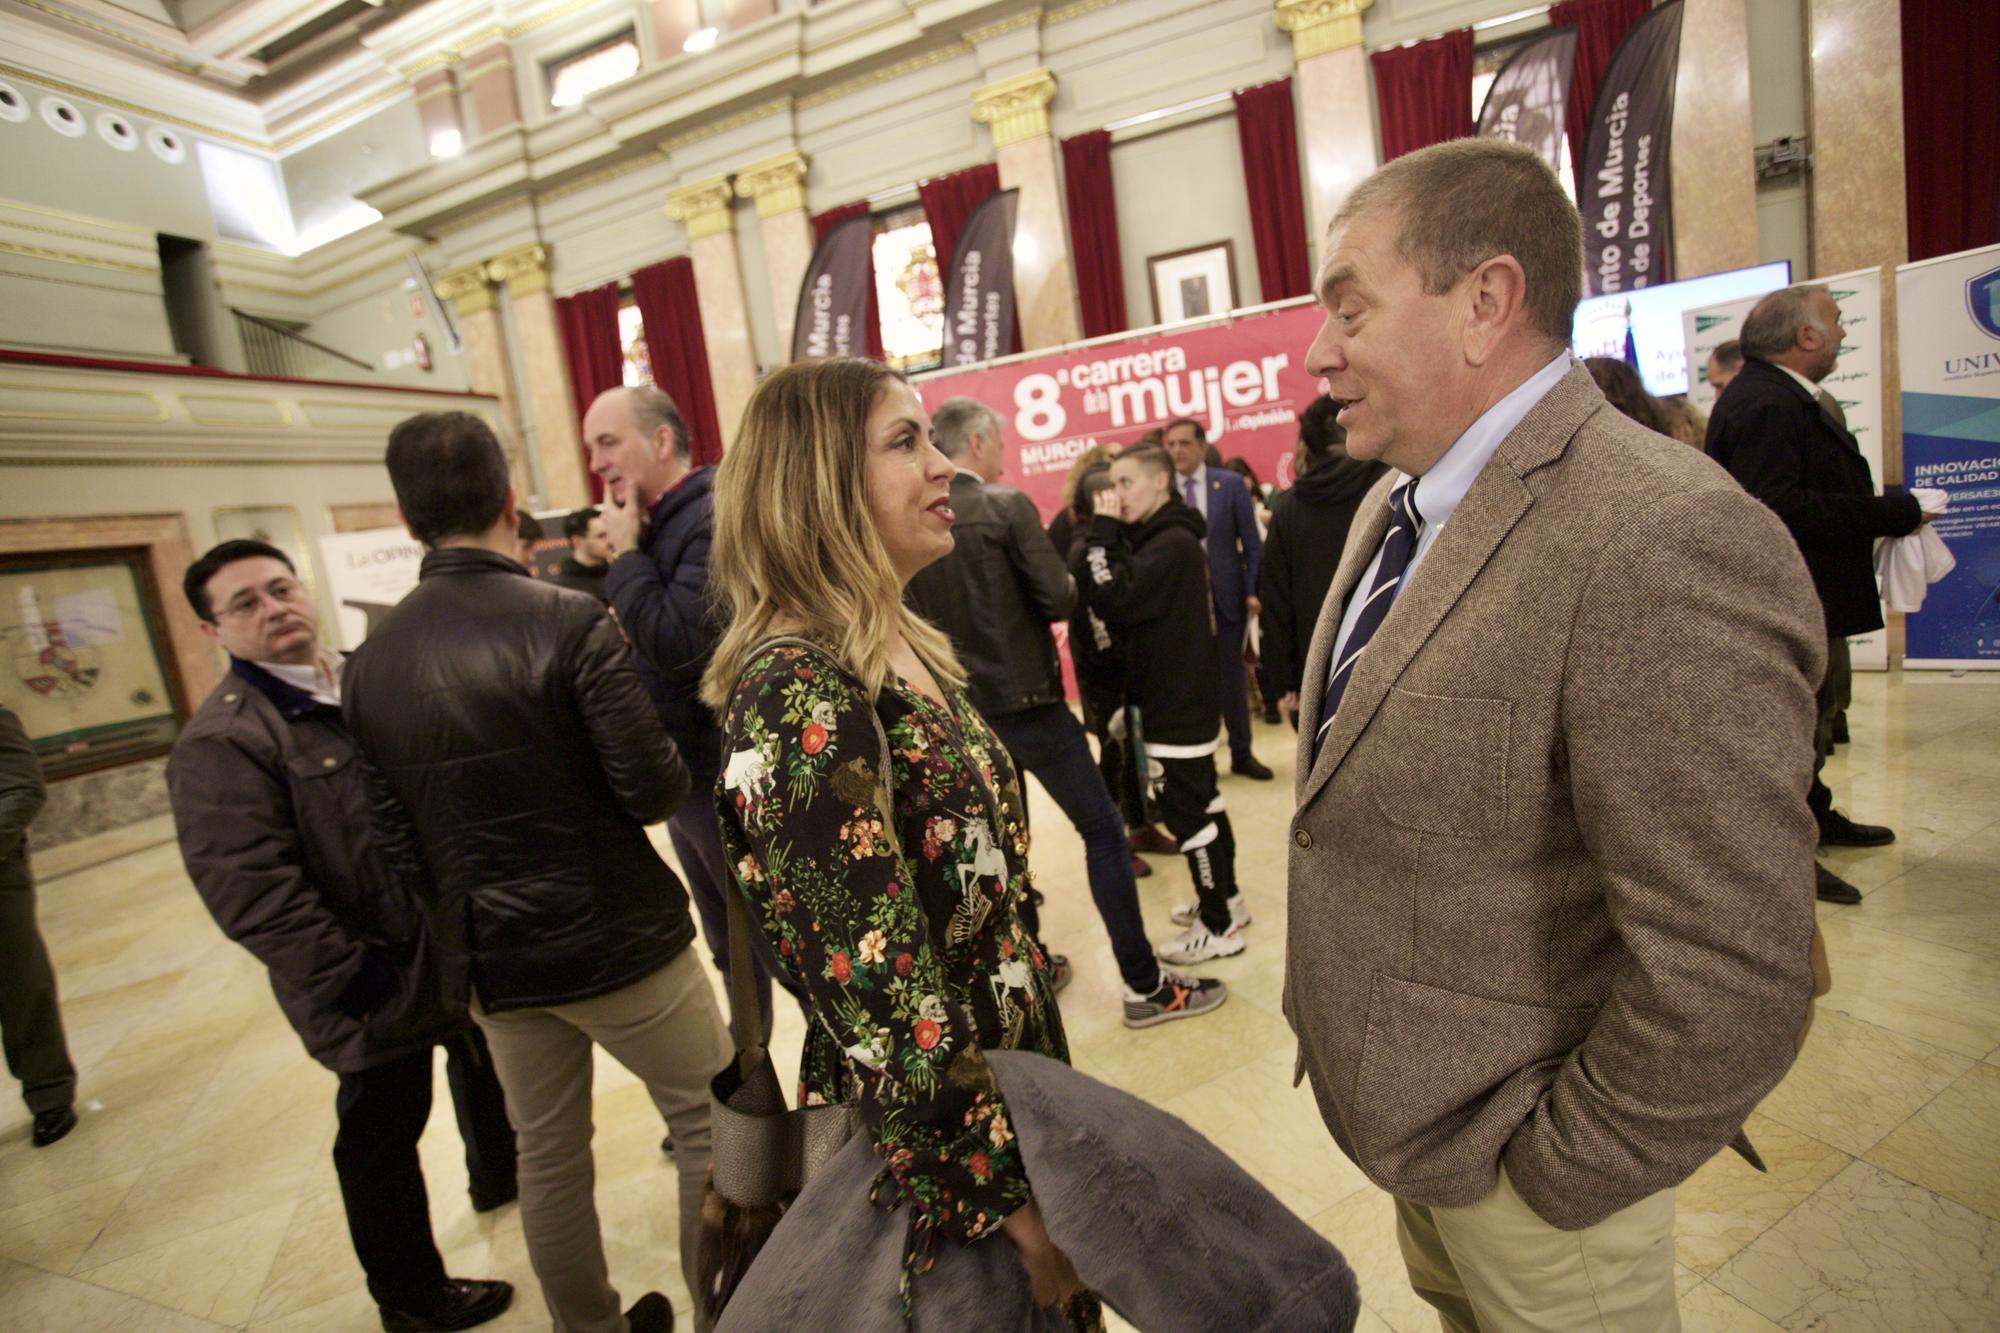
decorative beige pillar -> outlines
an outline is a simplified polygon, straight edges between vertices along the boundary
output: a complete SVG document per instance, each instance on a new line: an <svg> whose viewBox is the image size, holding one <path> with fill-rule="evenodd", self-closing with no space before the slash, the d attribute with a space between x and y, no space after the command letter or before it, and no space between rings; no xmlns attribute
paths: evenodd
<svg viewBox="0 0 2000 1333"><path fill-rule="evenodd" d="M742 168L735 176L735 194L756 204L779 348L788 357L792 344L799 293L816 244L807 209L804 182L809 165L809 157L796 149Z"/></svg>
<svg viewBox="0 0 2000 1333"><path fill-rule="evenodd" d="M993 136L1001 188L1020 190L1013 247L1016 302L1025 351L1079 340L1083 333L1063 199L1060 159L1051 130L1048 108L1056 93L1056 78L1047 68L1039 68L983 87L974 93L973 120L989 126Z"/></svg>
<svg viewBox="0 0 2000 1333"><path fill-rule="evenodd" d="M1760 259L1750 81L1746 0L1686 0L1683 8L1671 151L1674 278L1687 278L1753 265Z"/></svg>
<svg viewBox="0 0 2000 1333"><path fill-rule="evenodd" d="M501 420L501 442L508 455L516 496L526 497L535 489L522 446L520 407L509 365L504 326L494 290L482 262L443 272L433 283L439 297L452 303L467 367L469 385L474 392L493 396L498 400Z"/></svg>
<svg viewBox="0 0 2000 1333"><path fill-rule="evenodd" d="M456 156L470 136L466 132L458 96L458 88L453 69L448 67L424 71L413 80L415 100L425 145L432 156Z"/></svg>
<svg viewBox="0 0 2000 1333"><path fill-rule="evenodd" d="M719 176L689 184L670 193L666 207L667 216L686 225L703 333L723 448L733 439L747 401L756 386L757 364L747 316L747 302L741 275L732 206L733 191L729 177Z"/></svg>
<svg viewBox="0 0 2000 1333"><path fill-rule="evenodd" d="M550 286L550 258L546 245L534 242L499 255L484 265L489 281L506 284L522 371L526 414L534 426L534 445L544 483L543 503L550 508L575 508L589 503L590 497L581 449L579 414L574 398Z"/></svg>
<svg viewBox="0 0 2000 1333"><path fill-rule="evenodd" d="M1301 113L1301 138L1307 163L1305 184L1312 255L1317 264L1329 223L1350 191L1380 165L1369 69L1363 47L1362 15L1375 0L1276 0L1275 25L1291 35L1296 63L1295 90Z"/></svg>
<svg viewBox="0 0 2000 1333"><path fill-rule="evenodd" d="M1873 337L1881 349L1883 469L1877 485L1900 481L1903 475L1895 267L1908 259L1901 50L1900 5L1876 0L1806 0L1810 152L1809 199L1813 276L1882 266L1881 325L1873 330L1856 329L1849 338ZM1904 647L1902 615L1891 613L1888 646L1892 662L1901 659Z"/></svg>
<svg viewBox="0 0 2000 1333"><path fill-rule="evenodd" d="M473 52L467 59L459 80L468 91L477 133L481 137L521 123L523 118L519 98L511 49L504 40L495 40Z"/></svg>

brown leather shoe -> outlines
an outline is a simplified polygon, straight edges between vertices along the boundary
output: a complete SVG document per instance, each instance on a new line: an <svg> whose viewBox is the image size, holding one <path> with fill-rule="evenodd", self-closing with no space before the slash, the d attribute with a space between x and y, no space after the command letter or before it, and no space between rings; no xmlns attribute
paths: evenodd
<svg viewBox="0 0 2000 1333"><path fill-rule="evenodd" d="M1170 855L1179 851L1178 842L1151 825L1129 832L1128 841L1131 848L1136 853Z"/></svg>

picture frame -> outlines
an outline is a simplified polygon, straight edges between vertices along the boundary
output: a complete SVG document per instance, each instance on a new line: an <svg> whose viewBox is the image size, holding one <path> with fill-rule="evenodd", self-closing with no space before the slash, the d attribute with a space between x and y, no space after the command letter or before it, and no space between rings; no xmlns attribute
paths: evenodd
<svg viewBox="0 0 2000 1333"><path fill-rule="evenodd" d="M210 511L216 542L242 539L262 541L284 551L291 560L301 581L317 599L318 591L315 567L299 510L293 505L218 506Z"/></svg>
<svg viewBox="0 0 2000 1333"><path fill-rule="evenodd" d="M145 548L109 548L69 553L25 553L0 557L0 699L18 717L49 779L64 778L163 754L169 751L189 708Z"/></svg>
<svg viewBox="0 0 2000 1333"><path fill-rule="evenodd" d="M1238 306L1238 298L1233 241L1224 240L1148 257L1147 263L1155 324L1168 324L1225 314Z"/></svg>

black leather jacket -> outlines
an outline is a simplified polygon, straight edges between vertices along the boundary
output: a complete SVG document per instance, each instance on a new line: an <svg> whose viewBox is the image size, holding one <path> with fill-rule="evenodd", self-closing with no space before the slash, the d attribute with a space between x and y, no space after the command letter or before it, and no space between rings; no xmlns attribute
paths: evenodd
<svg viewBox="0 0 2000 1333"><path fill-rule="evenodd" d="M1004 717L1065 699L1050 623L1067 619L1075 601L1075 586L1030 500L1014 488L988 483L961 469L950 485L955 549L917 574L906 590L910 605L949 635L968 674L968 691L977 709L987 718Z"/></svg>
<svg viewBox="0 0 2000 1333"><path fill-rule="evenodd" d="M587 596L536 582L513 559L483 550L450 547L425 556L419 586L385 617L351 658L344 676L344 712L373 779L375 824L385 853L405 872L423 879L441 950L468 968L480 1002L489 1010L550 1006L600 996L636 982L673 959L694 937L685 891L652 847L643 826L665 819L689 793L689 774L637 675L632 654L602 605Z"/></svg>

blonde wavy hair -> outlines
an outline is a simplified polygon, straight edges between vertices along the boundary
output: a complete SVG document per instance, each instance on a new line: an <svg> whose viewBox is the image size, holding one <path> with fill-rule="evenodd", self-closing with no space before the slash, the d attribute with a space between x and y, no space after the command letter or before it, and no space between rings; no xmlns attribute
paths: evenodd
<svg viewBox="0 0 2000 1333"><path fill-rule="evenodd" d="M905 606L900 582L873 520L866 489L867 417L890 381L904 378L880 362L857 358L826 358L787 365L770 375L755 391L714 483L711 588L727 625L702 681L702 699L720 713L759 644L777 632L796 633L823 645L874 697L889 676L889 645L899 631L941 687L961 688L965 678L947 636Z"/></svg>

